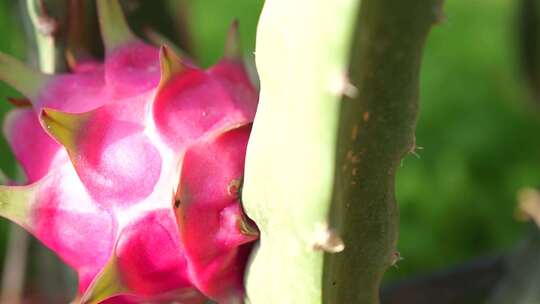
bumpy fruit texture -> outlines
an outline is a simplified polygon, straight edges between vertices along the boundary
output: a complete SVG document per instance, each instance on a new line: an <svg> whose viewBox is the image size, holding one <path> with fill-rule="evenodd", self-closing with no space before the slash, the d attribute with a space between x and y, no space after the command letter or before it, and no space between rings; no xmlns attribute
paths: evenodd
<svg viewBox="0 0 540 304"><path fill-rule="evenodd" d="M0 186L0 214L24 227L78 271L80 303L202 303L208 298L223 303L241 303L243 298L243 273L249 250L258 233L252 222L244 215L239 198L246 146L256 108L257 95L236 52L236 25L230 31L225 58L209 70L202 70L164 46L159 49L142 42L131 33L117 1L98 0L98 10L106 54L105 63L92 62L72 67L72 73L52 76L42 74L5 55L0 54L0 77L27 97L5 118L4 133L27 176L27 185Z"/></svg>

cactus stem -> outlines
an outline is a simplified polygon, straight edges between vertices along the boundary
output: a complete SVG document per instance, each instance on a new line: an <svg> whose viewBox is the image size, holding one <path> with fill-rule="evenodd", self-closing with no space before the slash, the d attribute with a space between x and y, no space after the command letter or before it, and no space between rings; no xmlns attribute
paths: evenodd
<svg viewBox="0 0 540 304"><path fill-rule="evenodd" d="M49 15L42 0L26 0L26 11L33 27L34 42L36 43L38 59L38 63L40 70L46 73L52 73L56 71L64 69L65 65L64 54L64 47L57 34L60 30L60 23Z"/></svg>
<svg viewBox="0 0 540 304"><path fill-rule="evenodd" d="M351 81L359 87L357 96L342 103L340 119L336 167L345 167L344 171L336 170L332 208L329 223L339 231L348 246L341 255L326 255L323 296L325 303L356 303L379 304L379 287L386 269L400 260L395 249L397 241L399 216L394 190L396 172L407 153L417 154L414 134L418 105L419 73L424 42L438 15L442 13L442 0L397 2L392 0L363 0L358 11L355 37L351 55L350 73Z"/></svg>

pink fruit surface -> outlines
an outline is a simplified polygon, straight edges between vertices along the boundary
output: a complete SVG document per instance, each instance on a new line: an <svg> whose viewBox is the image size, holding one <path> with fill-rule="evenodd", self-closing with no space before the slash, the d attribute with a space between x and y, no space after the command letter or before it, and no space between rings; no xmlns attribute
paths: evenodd
<svg viewBox="0 0 540 304"><path fill-rule="evenodd" d="M106 56L104 62L93 61L72 69L72 73L50 76L34 71L8 56L0 54L0 78L25 94L30 103L22 102L4 120L4 135L28 178L23 185L0 185L0 215L24 227L79 273L78 301L82 303L203 303L207 298L223 303L241 303L243 299L243 276L249 252L258 235L257 229L243 212L239 195L243 173L245 152L257 104L257 93L238 57L227 57L206 71L177 56L167 47L156 48L141 41L130 32L117 1L97 0Z"/></svg>

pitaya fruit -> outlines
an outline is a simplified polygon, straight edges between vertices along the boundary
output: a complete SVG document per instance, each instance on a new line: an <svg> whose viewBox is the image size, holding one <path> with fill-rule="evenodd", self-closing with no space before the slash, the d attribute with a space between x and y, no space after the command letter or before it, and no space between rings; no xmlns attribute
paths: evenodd
<svg viewBox="0 0 540 304"><path fill-rule="evenodd" d="M177 56L166 46L157 49L138 40L130 30L117 0L98 0L97 4L106 55L105 63L86 61L71 68L73 73L52 76L42 74L5 55L0 54L0 77L27 97L5 118L4 133L27 176L27 185L0 185L0 214L24 227L78 272L79 280L78 302L87 303L201 303L209 299L225 303L243 303L243 272L251 244L259 236L256 227L244 214L239 199L239 188L243 172L245 150L257 103L257 93L248 78L237 52L235 24L229 34L225 58L209 70L202 70L187 60Z"/></svg>

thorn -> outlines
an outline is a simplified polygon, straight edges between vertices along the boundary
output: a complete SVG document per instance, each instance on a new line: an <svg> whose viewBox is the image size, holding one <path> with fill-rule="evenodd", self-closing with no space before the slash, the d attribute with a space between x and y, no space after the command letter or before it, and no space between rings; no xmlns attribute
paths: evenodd
<svg viewBox="0 0 540 304"><path fill-rule="evenodd" d="M396 252L393 253L391 257L391 266L394 266L395 268L399 268L397 264L400 261L404 259L397 250Z"/></svg>
<svg viewBox="0 0 540 304"><path fill-rule="evenodd" d="M343 241L336 231L327 227L326 225L322 225L315 230L315 236L313 245L313 249L317 251L324 251L330 253L337 253L341 252L345 249L345 245Z"/></svg>
<svg viewBox="0 0 540 304"><path fill-rule="evenodd" d="M97 0L97 8L102 38L107 53L108 53L121 46L134 41L139 40L132 32L128 24L118 0Z"/></svg>
<svg viewBox="0 0 540 304"><path fill-rule="evenodd" d="M421 159L420 155L417 152L417 150L423 150L423 147L417 146L416 143L416 136L413 136L413 140L409 151L408 152L416 157L416 158Z"/></svg>
<svg viewBox="0 0 540 304"><path fill-rule="evenodd" d="M329 87L330 91L334 94L340 96L345 96L351 99L356 97L358 93L358 89L354 85L350 83L348 76L342 73L337 76L332 77Z"/></svg>
<svg viewBox="0 0 540 304"><path fill-rule="evenodd" d="M417 150L411 150L410 153L418 159L421 159L421 156L415 151Z"/></svg>
<svg viewBox="0 0 540 304"><path fill-rule="evenodd" d="M229 59L236 60L242 60L242 54L239 33L239 23L236 18L231 24L228 32L224 50L224 57Z"/></svg>
<svg viewBox="0 0 540 304"><path fill-rule="evenodd" d="M532 219L540 228L540 192L533 188L523 188L518 191L518 206L517 215L518 219L523 220L527 220Z"/></svg>
<svg viewBox="0 0 540 304"><path fill-rule="evenodd" d="M416 151L421 150L425 149L424 148L420 146L415 146L411 152L409 152L419 159L421 159L421 157L419 153Z"/></svg>

